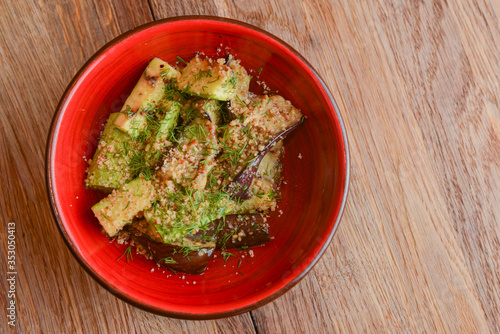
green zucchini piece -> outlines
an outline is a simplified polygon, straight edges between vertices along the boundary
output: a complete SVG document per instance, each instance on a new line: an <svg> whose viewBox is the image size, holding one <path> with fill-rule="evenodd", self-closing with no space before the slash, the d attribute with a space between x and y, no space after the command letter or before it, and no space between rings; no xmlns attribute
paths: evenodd
<svg viewBox="0 0 500 334"><path fill-rule="evenodd" d="M96 151L89 167L85 181L86 187L97 190L108 192L118 188L131 179L131 175L127 167L129 163L130 159L124 143L130 141L129 135L117 129L114 123L120 113L112 113L109 118L102 134Z"/></svg>
<svg viewBox="0 0 500 334"><path fill-rule="evenodd" d="M201 58L197 56L190 61L184 69L182 69L180 78L176 81L178 89L188 94L205 98L223 101L228 101L234 98L236 94L236 90L238 82L238 75L234 72L230 66L224 64L224 61L205 58Z"/></svg>
<svg viewBox="0 0 500 334"><path fill-rule="evenodd" d="M249 88L252 77L249 75L244 67L240 65L239 61L232 61L230 65L234 72L238 78L238 81L236 87L236 92L235 97L231 100L231 104L246 105L246 101L248 97L249 93Z"/></svg>
<svg viewBox="0 0 500 334"><path fill-rule="evenodd" d="M134 136L145 126L146 122L145 114L148 109L155 106L161 101L165 94L165 84L168 80L177 79L181 74L167 63L155 57L146 68L130 95L125 102L120 115L115 121L115 125L121 130Z"/></svg>
<svg viewBox="0 0 500 334"><path fill-rule="evenodd" d="M172 101L168 101L165 108L167 111L163 117L158 122L158 128L150 142L146 147L147 154L145 161L147 161L149 166L154 166L161 162L161 157L172 144L171 142L173 130L177 124L179 115L182 107L182 104Z"/></svg>
<svg viewBox="0 0 500 334"><path fill-rule="evenodd" d="M139 212L149 208L156 195L152 182L140 177L139 177L122 186L120 189L114 191L109 195L93 206L92 210L106 233L110 237L114 236L127 224L131 223L135 215Z"/></svg>

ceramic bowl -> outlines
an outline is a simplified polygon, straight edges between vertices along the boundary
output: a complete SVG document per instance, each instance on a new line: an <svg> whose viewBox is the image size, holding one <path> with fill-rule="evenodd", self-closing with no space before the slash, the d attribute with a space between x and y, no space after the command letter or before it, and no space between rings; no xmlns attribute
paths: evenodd
<svg viewBox="0 0 500 334"><path fill-rule="evenodd" d="M112 293L131 304L154 313L178 318L203 319L226 317L249 311L270 302L290 289L308 273L327 248L339 224L348 192L349 160L346 134L339 110L325 83L307 61L283 41L260 29L244 23L215 17L179 17L159 21L139 27L116 38L96 53L76 75L67 88L56 110L47 144L46 169L47 187L55 219L68 247L87 272ZM251 91L263 90L256 82L263 81L299 108L308 119L285 140L284 184L278 210L272 213L270 219L270 234L275 238L265 245L253 248L253 256L247 251L237 252L225 262L220 255L210 263L205 273L201 275L174 274L166 269L160 269L152 262L138 255L128 262L125 257L120 258L127 246L109 242L103 234L90 208L104 196L100 193L84 189L84 182L87 160L93 156L101 129L110 113L119 111L149 61L156 56L172 64L178 60L177 55L186 60L192 58L197 51L209 56L224 56L230 51L254 76Z"/></svg>

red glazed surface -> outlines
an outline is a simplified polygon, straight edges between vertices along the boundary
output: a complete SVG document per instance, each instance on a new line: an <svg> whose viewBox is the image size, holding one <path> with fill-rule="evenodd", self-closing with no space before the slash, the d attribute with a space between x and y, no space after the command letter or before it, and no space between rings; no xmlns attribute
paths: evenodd
<svg viewBox="0 0 500 334"><path fill-rule="evenodd" d="M160 21L140 27L112 41L95 55L75 77L62 98L55 115L48 141L47 156L47 184L53 211L64 239L77 259L90 274L107 289L119 297L151 312L181 318L204 319L234 315L251 310L272 300L288 290L302 278L319 259L330 242L339 223L347 195L349 168L347 142L344 127L336 105L323 82L303 58L284 43L262 30L236 21L211 17L183 17ZM254 257L235 251L236 256L224 262L220 256L212 261L203 275L173 275L168 269L158 269L156 265L133 252L133 261L117 260L127 247L109 242L102 234L90 207L104 196L100 193L83 189L86 165L84 158L92 158L100 131L109 114L119 110L148 62L155 56L173 64L179 56L188 61L196 51L201 51L210 56L218 54L224 56L228 50L254 75L252 91L261 91L255 82L261 79L303 111L308 119L285 140L284 178L288 183L282 187L283 198L278 206L282 213L276 212L270 218L270 234L276 238L267 244L253 249ZM263 70L259 78L255 78L261 66Z"/></svg>

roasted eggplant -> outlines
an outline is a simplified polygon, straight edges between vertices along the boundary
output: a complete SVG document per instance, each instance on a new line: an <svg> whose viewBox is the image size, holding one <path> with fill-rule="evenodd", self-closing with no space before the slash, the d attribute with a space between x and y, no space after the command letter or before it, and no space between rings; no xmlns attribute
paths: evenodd
<svg viewBox="0 0 500 334"><path fill-rule="evenodd" d="M223 249L249 247L263 244L271 240L269 235L268 226L261 214L235 214L231 215L227 215L224 219L219 219L214 225L219 227L217 237L217 249Z"/></svg>
<svg viewBox="0 0 500 334"><path fill-rule="evenodd" d="M279 134L268 143L258 154L253 161L251 161L243 171L237 175L231 183L227 186L226 191L232 195L236 198L243 199L248 199L251 197L251 193L250 189L253 181L256 176L257 171L260 164L265 155L280 141L284 139L288 134L298 127L298 125L303 122L301 120Z"/></svg>
<svg viewBox="0 0 500 334"><path fill-rule="evenodd" d="M210 242L200 241L196 243L190 243L184 246L163 243L161 237L156 230L154 226L145 220L136 218L132 224L126 226L125 231L129 234L129 238L133 241L137 248L137 252L142 253L148 258L169 269L190 274L200 274L204 272L213 255L215 247L215 242Z"/></svg>
<svg viewBox="0 0 500 334"><path fill-rule="evenodd" d="M210 229L186 236L184 240L185 246L164 243L156 228L144 218L135 218L132 224L127 225L121 233L121 237L130 239L136 247L137 252L169 269L190 274L199 274L203 273L214 254L214 249L221 250L232 248L250 247L263 244L271 240L268 231L268 225L260 214L251 214L241 215L229 215L214 222Z"/></svg>

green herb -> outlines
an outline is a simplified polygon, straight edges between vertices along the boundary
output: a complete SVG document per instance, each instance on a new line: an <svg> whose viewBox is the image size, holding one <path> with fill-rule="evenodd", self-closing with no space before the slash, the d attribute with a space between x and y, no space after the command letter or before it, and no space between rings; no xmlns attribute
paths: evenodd
<svg viewBox="0 0 500 334"><path fill-rule="evenodd" d="M164 257L166 258L162 258L159 262L162 262L166 264L177 264L177 260L176 262L172 257Z"/></svg>
<svg viewBox="0 0 500 334"><path fill-rule="evenodd" d="M236 77L232 71L231 75L231 79L230 79L220 86L223 88L228 88L228 90L231 90L236 88L236 85L238 81L237 74Z"/></svg>
<svg viewBox="0 0 500 334"><path fill-rule="evenodd" d="M239 104L240 104L246 107L247 105L247 104L243 102L239 96L240 95L236 95L236 97L239 102Z"/></svg>
<svg viewBox="0 0 500 334"><path fill-rule="evenodd" d="M133 112L131 107L128 104L126 108L123 112L129 117L129 118L134 116L135 113Z"/></svg>
<svg viewBox="0 0 500 334"><path fill-rule="evenodd" d="M223 257L224 261L226 261L227 263L228 258L232 256L235 257L235 255L231 253L227 252L222 252L221 254Z"/></svg>
<svg viewBox="0 0 500 334"><path fill-rule="evenodd" d="M106 215L102 212L101 211L101 215L107 220L110 221L111 219Z"/></svg>
<svg viewBox="0 0 500 334"><path fill-rule="evenodd" d="M196 82L202 78L207 77L213 77L215 76L211 73L211 69L207 70L209 71L201 70L196 74L193 74L193 76L195 79ZM216 81L219 79L217 78L215 81Z"/></svg>
<svg viewBox="0 0 500 334"><path fill-rule="evenodd" d="M177 58L178 60L186 65L188 64L179 56L177 56Z"/></svg>
<svg viewBox="0 0 500 334"><path fill-rule="evenodd" d="M128 246L126 250L124 252L116 261L116 262L122 258L122 257L126 255L126 259L127 263L131 260L133 260L131 248L131 246Z"/></svg>
<svg viewBox="0 0 500 334"><path fill-rule="evenodd" d="M242 262L242 261L240 258L237 266L239 268Z"/></svg>
<svg viewBox="0 0 500 334"><path fill-rule="evenodd" d="M263 69L261 66L258 72L258 76L259 75L262 73Z"/></svg>
<svg viewBox="0 0 500 334"><path fill-rule="evenodd" d="M168 69L164 69L160 71L160 76L161 74L162 79L167 79L168 77L169 71L170 73L170 68L166 68Z"/></svg>

